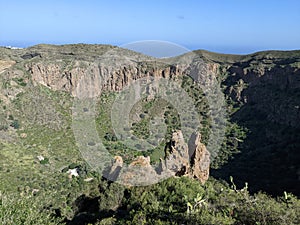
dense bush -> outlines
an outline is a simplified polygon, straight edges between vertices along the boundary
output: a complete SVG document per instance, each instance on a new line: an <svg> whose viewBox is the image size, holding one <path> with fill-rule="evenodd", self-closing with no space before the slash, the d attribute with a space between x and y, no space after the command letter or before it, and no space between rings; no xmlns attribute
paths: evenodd
<svg viewBox="0 0 300 225"><path fill-rule="evenodd" d="M159 184L150 187L140 188L134 188L130 190L129 198L125 200L126 208L129 212L129 220L135 221L138 217L140 222L147 224L212 224L298 224L300 213L299 206L300 202L294 196L290 195L277 199L272 198L265 194L261 193L251 196L246 187L240 190L236 189L235 184L231 187L216 180L211 180L202 186L196 181L184 177L180 178L172 178Z"/></svg>
<svg viewBox="0 0 300 225"><path fill-rule="evenodd" d="M249 194L247 185L242 189L237 189L233 181L231 186L224 182L211 179L204 185L200 185L198 181L193 180L186 177L179 178L171 178L155 185L144 187L123 187L119 184L102 181L99 187L98 204L98 213L86 211L77 212L77 215L85 214L86 220L93 224L201 224L266 224L299 224L300 212L300 202L297 198L290 194L285 193L284 197L272 198L266 194L260 193L253 195ZM88 220L87 218L93 218L93 220Z"/></svg>
<svg viewBox="0 0 300 225"><path fill-rule="evenodd" d="M0 194L0 224L65 224L69 225L82 224L203 224L265 224L283 224L288 225L299 224L300 212L300 201L293 195L286 193L281 197L273 198L263 193L258 193L254 195L249 194L247 185L242 189L237 189L234 183L230 185L223 181L219 181L212 178L204 185L195 180L185 177L171 178L154 185L143 187L127 187L101 179L87 184L81 179L74 178L68 181L60 178L63 183L59 186L53 186L53 192L48 192L47 196L43 191L34 195L30 192L22 192L22 194Z"/></svg>
<svg viewBox="0 0 300 225"><path fill-rule="evenodd" d="M55 225L59 223L59 221L53 217L49 211L43 210L43 205L40 205L40 202L46 202L44 197L38 197L30 195L20 196L12 194L5 194L0 192L0 224L7 225L15 225L19 224L26 225L34 225L38 224L49 225Z"/></svg>

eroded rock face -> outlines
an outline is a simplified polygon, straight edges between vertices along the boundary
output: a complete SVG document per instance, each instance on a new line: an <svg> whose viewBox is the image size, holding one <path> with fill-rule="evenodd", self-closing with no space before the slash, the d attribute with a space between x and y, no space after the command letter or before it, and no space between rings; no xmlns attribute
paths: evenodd
<svg viewBox="0 0 300 225"><path fill-rule="evenodd" d="M52 63L48 64L40 63L28 64L27 68L31 75L34 83L41 84L55 90L67 91L76 97L95 97L99 95L102 90L115 91L120 91L123 87L140 78L155 77L161 77L168 78L181 75L182 74L178 69L173 71L171 66L169 67L157 69L154 68L149 70L146 65L134 63L125 67L118 66L114 67L109 65L93 64L88 66L88 62L75 62L72 69L66 69L58 63ZM85 67L81 65L85 63Z"/></svg>
<svg viewBox="0 0 300 225"><path fill-rule="evenodd" d="M152 167L150 163L150 157L138 156L134 161L130 163L126 170L122 171L119 181L123 183L131 186L135 185L140 186L142 186L157 182L159 181L159 177L157 175L156 169Z"/></svg>
<svg viewBox="0 0 300 225"><path fill-rule="evenodd" d="M110 180L115 181L118 177L123 166L123 161L122 157L118 156L115 156L114 159L113 164L108 174L106 175Z"/></svg>
<svg viewBox="0 0 300 225"><path fill-rule="evenodd" d="M190 171L189 175L193 177L198 179L201 183L203 183L207 180L209 176L210 158L210 154L203 143L201 143L201 134L199 133L193 133L191 137L188 144L189 150L189 154L191 155L190 166Z"/></svg>
<svg viewBox="0 0 300 225"><path fill-rule="evenodd" d="M299 101L295 94L299 92L300 84L299 80L300 72L299 64L300 58L291 59L275 59L269 60L265 59L255 60L253 59L247 62L240 63L236 63L232 65L228 65L227 72L229 76L225 84L227 87L224 93L241 106L243 105L247 105L253 108L252 111L257 111L266 116L266 119L272 123L276 123L288 126L299 128L300 113L299 112Z"/></svg>
<svg viewBox="0 0 300 225"><path fill-rule="evenodd" d="M181 131L177 131L172 134L172 138L170 142L167 147L169 147L169 152L166 152L165 164L165 168L169 170L176 175L184 175L187 173L189 166L190 157L189 155L188 146L185 142L183 135Z"/></svg>
<svg viewBox="0 0 300 225"><path fill-rule="evenodd" d="M106 177L111 180L121 182L121 183L130 186L139 185L147 185L155 183L172 176L188 176L197 179L203 184L207 180L209 176L210 154L207 150L204 144L201 143L201 135L198 133L194 133L191 137L188 144L184 140L182 132L179 130L173 133L172 138L167 147L168 151L164 160L162 158L160 164L155 167L150 164L150 157L139 156L127 166L123 166L123 161L120 156L116 156L112 164Z"/></svg>
<svg viewBox="0 0 300 225"><path fill-rule="evenodd" d="M193 55L189 55L183 56L177 60L171 62L167 61L158 61L154 59L148 59L141 57L137 54L128 56L129 59L126 59L128 52L118 60L117 52L114 52L116 58L110 59L109 53L93 61L87 58L86 60L79 60L75 57L71 60L63 60L59 58L49 61L45 60L29 62L24 65L26 69L31 75L32 80L34 84L41 84L55 90L65 91L76 97L97 97L103 90L110 91L119 91L136 80L143 78L163 78L176 80L179 76L187 75L191 76L196 81L203 85L210 85L218 74L218 64L214 63L204 63L203 60L193 61Z"/></svg>

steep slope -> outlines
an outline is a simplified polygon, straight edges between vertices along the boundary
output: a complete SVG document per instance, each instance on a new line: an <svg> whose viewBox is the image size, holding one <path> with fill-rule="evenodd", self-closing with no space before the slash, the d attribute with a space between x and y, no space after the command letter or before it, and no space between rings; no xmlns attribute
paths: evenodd
<svg viewBox="0 0 300 225"><path fill-rule="evenodd" d="M233 106L231 119L240 125L248 129L247 137L244 142L240 147L241 153L226 165L220 171L212 171L215 176L219 175L224 178L232 175L239 180L241 185L245 182L249 182L253 191L263 190L273 194L279 194L284 190L289 190L299 195L300 175L299 163L300 159L299 149L300 145L300 129L299 125L300 117L299 105L300 99L300 51L294 51L288 52L271 51L267 52L256 53L251 55L231 64L220 62L223 66L226 77L223 81L225 92Z"/></svg>

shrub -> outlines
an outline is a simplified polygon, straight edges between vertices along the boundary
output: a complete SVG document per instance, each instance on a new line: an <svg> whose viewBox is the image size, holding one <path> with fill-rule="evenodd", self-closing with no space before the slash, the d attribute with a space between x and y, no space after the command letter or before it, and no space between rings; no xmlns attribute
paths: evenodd
<svg viewBox="0 0 300 225"><path fill-rule="evenodd" d="M11 126L15 129L19 129L20 125L18 120L14 120L11 124Z"/></svg>
<svg viewBox="0 0 300 225"><path fill-rule="evenodd" d="M43 198L30 195L21 196L10 194L0 193L0 224L10 225L14 225L18 224L27 225L39 224L50 225L56 225L60 222L51 216L51 213L44 210L42 210L42 202L46 203Z"/></svg>
<svg viewBox="0 0 300 225"><path fill-rule="evenodd" d="M46 158L42 160L41 159L40 164L44 165L49 164L49 160L50 159Z"/></svg>

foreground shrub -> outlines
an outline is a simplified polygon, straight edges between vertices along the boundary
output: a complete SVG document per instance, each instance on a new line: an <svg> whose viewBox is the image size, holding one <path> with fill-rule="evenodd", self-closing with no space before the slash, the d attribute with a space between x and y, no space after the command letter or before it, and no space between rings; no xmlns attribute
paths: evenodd
<svg viewBox="0 0 300 225"><path fill-rule="evenodd" d="M58 221L52 217L50 213L42 209L42 202L44 202L43 198L35 196L30 195L22 196L15 194L16 195L10 194L5 194L0 192L0 224L7 225L34 225L38 224L49 225L54 225L58 224Z"/></svg>

